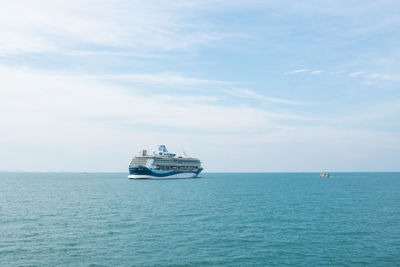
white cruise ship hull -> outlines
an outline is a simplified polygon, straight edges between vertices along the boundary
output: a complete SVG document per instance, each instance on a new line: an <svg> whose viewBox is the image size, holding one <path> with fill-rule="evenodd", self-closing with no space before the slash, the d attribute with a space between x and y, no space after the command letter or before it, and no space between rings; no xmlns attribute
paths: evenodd
<svg viewBox="0 0 400 267"><path fill-rule="evenodd" d="M179 174L174 174L166 176L159 177L150 175L129 175L128 178L131 179L159 179L176 178L192 178L197 177L197 174L195 173L177 173Z"/></svg>
<svg viewBox="0 0 400 267"><path fill-rule="evenodd" d="M175 170L173 171L160 171L154 170L144 167L133 167L129 169L130 172L128 178L133 179L157 179L178 178L193 178L198 176L203 169L201 168L196 169L198 170L188 171Z"/></svg>

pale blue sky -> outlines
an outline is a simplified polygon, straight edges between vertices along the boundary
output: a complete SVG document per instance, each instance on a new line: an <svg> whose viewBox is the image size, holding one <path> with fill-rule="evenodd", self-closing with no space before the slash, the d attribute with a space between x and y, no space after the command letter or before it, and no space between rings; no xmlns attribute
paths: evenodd
<svg viewBox="0 0 400 267"><path fill-rule="evenodd" d="M1 1L0 22L0 170L41 171L125 171L132 156L141 148L153 149L158 143L166 144L170 151L180 153L183 149L202 160L206 171L400 171L400 12L399 1L208 1L121 1Z"/></svg>

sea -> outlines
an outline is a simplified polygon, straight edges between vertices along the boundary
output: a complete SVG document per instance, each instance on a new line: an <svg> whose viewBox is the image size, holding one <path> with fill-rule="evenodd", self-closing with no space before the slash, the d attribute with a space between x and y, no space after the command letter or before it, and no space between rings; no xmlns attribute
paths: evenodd
<svg viewBox="0 0 400 267"><path fill-rule="evenodd" d="M191 179L147 180L129 180L126 173L11 173L0 173L0 266L400 266L400 173L331 173L331 178L320 178L317 173L202 173L200 178Z"/></svg>

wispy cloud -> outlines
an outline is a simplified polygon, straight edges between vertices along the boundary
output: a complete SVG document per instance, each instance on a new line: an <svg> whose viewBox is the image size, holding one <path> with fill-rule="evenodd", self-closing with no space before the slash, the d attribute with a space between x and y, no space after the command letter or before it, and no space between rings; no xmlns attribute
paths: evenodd
<svg viewBox="0 0 400 267"><path fill-rule="evenodd" d="M320 74L325 71L321 70L315 70L310 72L312 73L310 74L317 75L315 74Z"/></svg>
<svg viewBox="0 0 400 267"><path fill-rule="evenodd" d="M100 76L104 79L111 80L121 80L134 82L138 83L149 84L156 84L165 86L174 85L188 85L186 86L195 85L232 85L236 83L229 81L224 81L212 80L196 78L188 77L178 73L170 72L162 72L164 73L159 73L151 74L153 73L131 74L122 74L106 75Z"/></svg>
<svg viewBox="0 0 400 267"><path fill-rule="evenodd" d="M161 95L154 95L155 98L163 99L164 100L173 103L211 103L216 102L221 100L223 98L213 96L195 95L175 95L171 94L167 95L163 94Z"/></svg>
<svg viewBox="0 0 400 267"><path fill-rule="evenodd" d="M344 73L344 71L340 70L342 71L337 71L331 72L328 74L332 75L336 75Z"/></svg>
<svg viewBox="0 0 400 267"><path fill-rule="evenodd" d="M269 102L276 103L286 104L299 105L300 103L295 101L284 99L269 97L261 95L252 90L248 89L245 89L235 88L228 91L227 92L232 95L239 97L253 99Z"/></svg>
<svg viewBox="0 0 400 267"><path fill-rule="evenodd" d="M11 1L2 3L2 8L0 12L0 55L27 53L78 53L82 51L86 53L108 50L113 53L116 48L124 49L124 52L149 53L158 53L170 50L185 50L189 48L217 43L222 40L234 38L247 38L245 34L238 31L232 32L215 24L198 21L191 23L190 15L193 10L206 7L202 5L196 5L194 1L187 5L182 0L175 3L159 2L155 5L145 1L119 1L115 2L105 1L59 1L55 5L53 1L39 0L34 2L21 0L16 2Z"/></svg>
<svg viewBox="0 0 400 267"><path fill-rule="evenodd" d="M362 71L358 71L360 72L353 72L349 74L349 77L356 77L361 76L366 79L373 80L385 80L389 81L398 80L400 79L400 74L379 73L370 73ZM367 80L367 84L371 84L371 82Z"/></svg>
<svg viewBox="0 0 400 267"><path fill-rule="evenodd" d="M298 70L288 71L290 72L285 72L285 75L289 75L294 74L303 73L307 72L313 75L321 74L321 73L325 71L321 70L313 70L313 71L309 69L296 69Z"/></svg>
<svg viewBox="0 0 400 267"><path fill-rule="evenodd" d="M363 71L359 71L357 72L353 72L349 74L349 77L355 77L366 74L367 73Z"/></svg>
<svg viewBox="0 0 400 267"><path fill-rule="evenodd" d="M311 71L308 69L296 69L298 70L289 71L291 72L286 72L285 75L287 75L299 73Z"/></svg>
<svg viewBox="0 0 400 267"><path fill-rule="evenodd" d="M372 79L389 80L396 80L400 79L400 75L399 74L395 75L397 74L378 73L372 73L368 75L365 77Z"/></svg>
<svg viewBox="0 0 400 267"><path fill-rule="evenodd" d="M222 131L240 132L244 130L257 129L279 125L279 120L293 120L302 119L300 116L268 111L246 105L228 105L218 104L218 98L214 96L182 94L181 95L153 93L150 89L145 95L141 92L148 87L141 87L139 91L135 90L127 90L116 83L112 84L104 83L102 75L92 76L61 72L40 71L23 68L0 67L1 84L0 91L0 113L12 113L13 117L9 119L5 117L1 118L1 123L6 130L0 133L0 139L19 138L28 138L19 127L29 127L31 137L46 136L53 131L45 127L61 120L74 128L79 128L82 123L93 125L102 118L113 118L113 122L124 121L124 125L146 125L150 127L171 127L176 130L181 129L216 131ZM250 90L236 89L231 92L242 97L259 99L265 101L289 104L294 104L295 102L287 100L261 96ZM166 91L170 88L167 84Z"/></svg>

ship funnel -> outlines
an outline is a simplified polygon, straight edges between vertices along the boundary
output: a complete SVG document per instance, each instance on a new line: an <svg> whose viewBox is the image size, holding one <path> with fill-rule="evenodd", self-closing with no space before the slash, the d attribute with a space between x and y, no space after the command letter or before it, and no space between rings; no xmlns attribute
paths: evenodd
<svg viewBox="0 0 400 267"><path fill-rule="evenodd" d="M165 145L159 145L158 148L157 154L162 155L175 156L175 154L173 153L168 152L168 151Z"/></svg>
<svg viewBox="0 0 400 267"><path fill-rule="evenodd" d="M158 147L158 151L165 153L168 153L168 151L165 145L159 145Z"/></svg>

